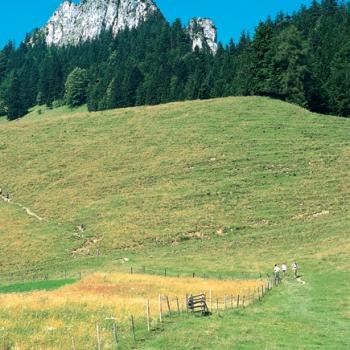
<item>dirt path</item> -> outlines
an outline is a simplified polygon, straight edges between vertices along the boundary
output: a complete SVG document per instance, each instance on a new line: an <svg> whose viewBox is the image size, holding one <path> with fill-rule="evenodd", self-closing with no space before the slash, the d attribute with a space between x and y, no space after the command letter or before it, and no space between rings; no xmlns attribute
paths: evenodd
<svg viewBox="0 0 350 350"><path fill-rule="evenodd" d="M27 214L28 215L35 218L36 219L40 221L43 221L44 219L35 213L31 211L32 210L28 208L19 203L14 202L10 199L2 195L1 194L0 198L4 201L10 204L12 204L24 210Z"/></svg>
<svg viewBox="0 0 350 350"><path fill-rule="evenodd" d="M85 239L85 242L79 247L73 250L71 253L72 256L87 255L89 255L91 251L95 248L102 239L103 238L92 237L94 238L89 238ZM26 214L34 218L39 221L48 221L43 218L35 213L29 208L19 203L13 201L9 198L7 198L7 196L1 194L0 199L9 204L11 204L20 208L26 212ZM78 238L82 239L83 237L82 235L78 235L75 231L73 235L78 237ZM99 249L97 249L98 255L99 253ZM61 225L60 222L59 225Z"/></svg>

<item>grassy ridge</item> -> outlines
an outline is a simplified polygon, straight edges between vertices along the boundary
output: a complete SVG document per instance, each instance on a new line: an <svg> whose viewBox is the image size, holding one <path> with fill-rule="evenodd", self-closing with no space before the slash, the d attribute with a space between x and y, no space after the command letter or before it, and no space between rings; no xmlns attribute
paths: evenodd
<svg viewBox="0 0 350 350"><path fill-rule="evenodd" d="M1 186L9 190L15 199L62 229L61 244L72 252L71 239L77 249L82 245L81 239L75 242L70 235L79 223L85 223L88 229L87 235L101 239L96 246L90 246L90 255L98 248L102 254L109 254L122 248L135 249L145 246L175 245L188 240L215 239L223 234L233 239L258 232L271 231L286 236L285 231L292 227L312 226L314 221L332 223L349 214L347 176L349 169L350 144L348 120L315 115L295 106L263 98L230 98L201 102L176 103L170 105L101 112L90 114L84 111L73 113L55 110L42 116L34 114L17 123L1 124L1 156L4 167L0 168Z"/></svg>

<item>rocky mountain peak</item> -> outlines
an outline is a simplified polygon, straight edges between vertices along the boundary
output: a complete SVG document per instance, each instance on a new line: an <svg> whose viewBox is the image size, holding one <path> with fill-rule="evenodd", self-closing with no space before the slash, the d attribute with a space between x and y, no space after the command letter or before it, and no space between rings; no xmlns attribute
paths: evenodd
<svg viewBox="0 0 350 350"><path fill-rule="evenodd" d="M70 44L75 45L86 40L95 38L104 30L111 30L115 36L121 29L137 27L141 22L146 20L150 15L159 10L152 0L82 0L78 5L71 1L65 0L49 20L45 28L46 42L49 45L65 46Z"/></svg>
<svg viewBox="0 0 350 350"><path fill-rule="evenodd" d="M214 23L211 19L205 18L193 18L189 24L188 30L193 43L193 51L197 48L201 50L206 43L212 52L212 53L216 54L218 48L217 41L217 30Z"/></svg>
<svg viewBox="0 0 350 350"><path fill-rule="evenodd" d="M52 16L44 28L46 42L48 46L53 45L60 46L75 45L97 37L104 30L111 30L114 35L126 28L132 29L136 27L154 13L160 11L153 0L81 0L78 5L70 0L65 0ZM201 49L207 44L211 51L215 54L217 50L217 32L214 24L210 19L202 18L195 18L189 23L188 32L193 42L193 49L197 48Z"/></svg>

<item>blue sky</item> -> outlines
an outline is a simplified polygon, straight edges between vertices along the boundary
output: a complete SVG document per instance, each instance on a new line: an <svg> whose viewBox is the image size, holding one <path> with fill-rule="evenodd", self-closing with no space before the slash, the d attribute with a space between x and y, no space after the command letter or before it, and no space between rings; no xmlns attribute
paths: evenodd
<svg viewBox="0 0 350 350"><path fill-rule="evenodd" d="M168 20L172 21L176 18L180 18L185 24L193 17L209 17L214 20L218 28L219 38L222 42L227 43L231 37L237 40L244 29L252 32L261 19L265 19L269 15L273 16L280 11L291 13L300 8L301 4L309 5L312 0L156 0L156 2ZM0 48L9 40L14 40L17 44L24 38L25 34L35 28L44 25L48 19L63 0L0 0Z"/></svg>

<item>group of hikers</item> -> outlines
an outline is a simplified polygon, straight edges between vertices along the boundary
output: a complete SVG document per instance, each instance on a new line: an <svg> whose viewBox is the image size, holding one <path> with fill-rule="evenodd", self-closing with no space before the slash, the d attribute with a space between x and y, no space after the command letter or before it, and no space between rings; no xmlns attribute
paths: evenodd
<svg viewBox="0 0 350 350"><path fill-rule="evenodd" d="M287 273L287 264L285 263L283 263L280 268L277 263L274 266L274 273L275 279L281 280L281 273L282 271L282 276L285 277ZM291 267L294 277L297 278L298 276L298 264L295 260L291 265Z"/></svg>

